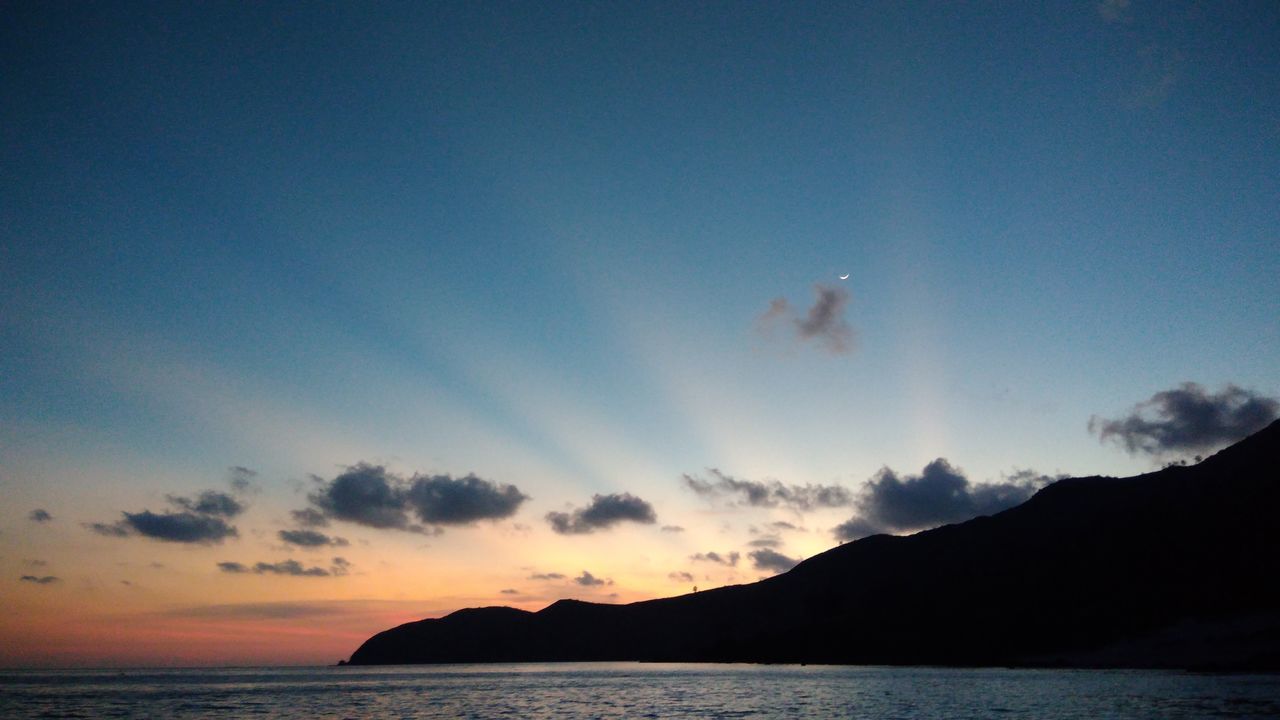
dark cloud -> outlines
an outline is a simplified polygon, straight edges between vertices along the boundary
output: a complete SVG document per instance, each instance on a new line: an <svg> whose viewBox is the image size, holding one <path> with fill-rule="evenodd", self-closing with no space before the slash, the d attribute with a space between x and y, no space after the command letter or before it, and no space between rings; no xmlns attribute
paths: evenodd
<svg viewBox="0 0 1280 720"><path fill-rule="evenodd" d="M137 513L122 512L124 519L114 524L94 523L85 525L92 531L109 537L128 537L135 534L153 539L170 542L201 544L218 544L228 537L238 537L238 532L236 528L227 524L222 518L191 512L176 512L154 513L148 510Z"/></svg>
<svg viewBox="0 0 1280 720"><path fill-rule="evenodd" d="M320 567L305 568L295 560L291 559L274 563L259 562L254 565L253 572L259 574L273 574L295 576L326 577L330 575L330 571Z"/></svg>
<svg viewBox="0 0 1280 720"><path fill-rule="evenodd" d="M768 508L785 507L798 512L804 512L819 508L851 506L855 496L846 488L836 485L786 485L776 480L755 481L736 478L726 474L715 468L709 468L710 480L684 473L682 480L685 486L700 496L712 500L728 498L731 504Z"/></svg>
<svg viewBox="0 0 1280 720"><path fill-rule="evenodd" d="M547 514L546 518L554 531L561 534L583 534L610 527L624 521L630 521L645 524L656 523L656 513L649 503L628 493L621 494L594 495L590 504L586 507L573 510L572 513L552 512Z"/></svg>
<svg viewBox="0 0 1280 720"><path fill-rule="evenodd" d="M728 566L736 566L740 558L740 554L735 551L722 555L716 552L697 553L689 557L691 560L696 561L710 562Z"/></svg>
<svg viewBox="0 0 1280 720"><path fill-rule="evenodd" d="M60 582L60 578L53 576L42 576L24 575L20 577L20 581L29 582L37 584L44 585Z"/></svg>
<svg viewBox="0 0 1280 720"><path fill-rule="evenodd" d="M775 548L779 547L783 544L781 538L777 536L763 536L749 541L747 545L754 547L771 548Z"/></svg>
<svg viewBox="0 0 1280 720"><path fill-rule="evenodd" d="M887 468L880 470L865 486L857 501L858 515L837 527L834 532L840 540L851 540L873 534L912 531L970 519L977 516L993 514L1022 503L1041 488L1057 479L1028 471L1020 471L998 483L972 484L960 470L950 465L945 459L940 458L925 466L920 475L899 475Z"/></svg>
<svg viewBox="0 0 1280 720"><path fill-rule="evenodd" d="M419 476L414 478L408 492L408 503L423 522L438 525L463 525L482 520L495 520L509 517L515 514L523 502L528 498L512 485L501 485L470 475L455 479L447 475Z"/></svg>
<svg viewBox="0 0 1280 720"><path fill-rule="evenodd" d="M181 496L168 495L165 499L178 510L155 513L147 509L137 513L123 512L123 519L113 524L99 523L87 523L85 527L98 534L113 537L127 537L137 535L168 542L203 544L218 544L228 537L238 537L238 532L235 527L228 524L226 520L242 513L246 508L240 501L228 494L215 491L203 491L193 499Z"/></svg>
<svg viewBox="0 0 1280 720"><path fill-rule="evenodd" d="M189 498L170 495L165 497L169 502L179 509L195 513L220 517L232 518L244 511L244 505L229 494L215 491L203 491L194 500Z"/></svg>
<svg viewBox="0 0 1280 720"><path fill-rule="evenodd" d="M251 573L256 574L267 574L300 577L324 577L345 575L349 570L351 564L342 557L335 557L330 568L315 566L307 568L297 561L290 559L273 563L257 562L251 567L238 562L218 562L218 566L222 571L235 574Z"/></svg>
<svg viewBox="0 0 1280 720"><path fill-rule="evenodd" d="M499 591L500 594L509 595L517 595L521 594L519 590L510 588L506 588L508 589L503 589Z"/></svg>
<svg viewBox="0 0 1280 720"><path fill-rule="evenodd" d="M669 579L676 582L694 582L694 577L691 573L680 571L682 572L673 572L668 575Z"/></svg>
<svg viewBox="0 0 1280 720"><path fill-rule="evenodd" d="M303 529L301 530L281 530L278 534L282 541L301 547L315 547L330 546L341 547L349 545L348 541L344 538L330 536L313 530Z"/></svg>
<svg viewBox="0 0 1280 720"><path fill-rule="evenodd" d="M566 578L565 574L557 573L536 573L529 576L529 580L562 580Z"/></svg>
<svg viewBox="0 0 1280 720"><path fill-rule="evenodd" d="M258 475L257 471L241 466L233 466L228 469L230 476L229 482L234 492L243 494L256 490L255 482Z"/></svg>
<svg viewBox="0 0 1280 720"><path fill-rule="evenodd" d="M573 579L576 584L587 587L609 585L613 585L613 579L601 579L594 576L585 569L581 575Z"/></svg>
<svg viewBox="0 0 1280 720"><path fill-rule="evenodd" d="M816 284L814 290L816 297L814 303L801 317L785 298L776 298L770 302L769 309L759 317L759 325L769 333L779 322L786 322L794 331L797 339L801 342L813 341L825 350L833 354L846 354L853 348L853 331L844 317L850 294L841 287Z"/></svg>
<svg viewBox="0 0 1280 720"><path fill-rule="evenodd" d="M291 515L294 521L300 526L309 528L324 527L328 526L329 522L324 514L313 508L306 508L304 509L291 511Z"/></svg>
<svg viewBox="0 0 1280 720"><path fill-rule="evenodd" d="M1094 416L1089 422L1089 431L1098 435L1101 442L1112 440L1123 446L1130 454L1143 453L1155 455L1170 452L1208 450L1234 442L1263 428L1280 414L1280 401L1230 384L1219 393L1209 393L1199 384L1187 382L1177 388L1156 393L1148 400L1135 406L1129 415L1118 419L1110 420Z"/></svg>
<svg viewBox="0 0 1280 720"><path fill-rule="evenodd" d="M750 552L748 556L752 560L754 569L778 573L785 572L797 565L799 561L781 554L770 548L764 548Z"/></svg>
<svg viewBox="0 0 1280 720"><path fill-rule="evenodd" d="M799 527L789 522L783 521L776 521L768 523L768 527L769 527L775 530L799 530Z"/></svg>
<svg viewBox="0 0 1280 720"><path fill-rule="evenodd" d="M384 467L360 463L349 468L330 482L321 481L321 487L308 498L324 516L377 528L423 532L425 528L411 523L409 512L431 525L466 525L482 520L495 520L511 517L527 497L512 485L502 485L470 475L455 479L448 475L416 476L407 480L387 471ZM294 516L306 524L317 526L316 519L313 515L300 516L298 510Z"/></svg>
<svg viewBox="0 0 1280 720"><path fill-rule="evenodd" d="M678 533L685 532L685 528L681 526L675 525L665 525L660 528L661 532Z"/></svg>
<svg viewBox="0 0 1280 720"><path fill-rule="evenodd" d="M45 523L53 520L53 516L45 510L40 508L38 508L31 511L28 515L29 520L39 523Z"/></svg>
<svg viewBox="0 0 1280 720"><path fill-rule="evenodd" d="M403 480L390 473L382 466L358 463L322 486L319 490L309 495L309 500L328 517L380 529L407 529L410 524L406 512L405 490Z"/></svg>

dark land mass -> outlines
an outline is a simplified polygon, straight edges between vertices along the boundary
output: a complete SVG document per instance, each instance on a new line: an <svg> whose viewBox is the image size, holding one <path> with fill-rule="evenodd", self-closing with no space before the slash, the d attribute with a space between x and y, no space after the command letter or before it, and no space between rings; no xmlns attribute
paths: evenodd
<svg viewBox="0 0 1280 720"><path fill-rule="evenodd" d="M1280 421L1194 466L1176 466L1130 478L1092 477L1065 479L1044 488L1024 504L1000 513L903 537L879 535L848 543L804 561L789 572L762 581L663 599L614 606L563 599L535 613L500 606L461 610L442 618L408 623L372 636L351 656L351 664L637 660L641 661L1127 667L1160 667L1217 670L1280 670L1280 426Z"/></svg>

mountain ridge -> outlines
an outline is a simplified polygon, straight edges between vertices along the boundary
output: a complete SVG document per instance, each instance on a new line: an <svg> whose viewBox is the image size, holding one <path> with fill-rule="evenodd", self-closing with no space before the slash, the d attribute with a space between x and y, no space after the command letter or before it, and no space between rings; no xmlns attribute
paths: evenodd
<svg viewBox="0 0 1280 720"><path fill-rule="evenodd" d="M502 607L464 609L440 618L412 622L375 634L351 655L351 664L602 660L798 662L829 663L1280 668L1280 523L1273 517L1280 503L1280 420L1193 466L1177 466L1126 478L1095 476L1059 480L1013 509L905 536L878 535L843 544L807 559L788 572L756 582L618 606L563 599L535 612Z"/></svg>

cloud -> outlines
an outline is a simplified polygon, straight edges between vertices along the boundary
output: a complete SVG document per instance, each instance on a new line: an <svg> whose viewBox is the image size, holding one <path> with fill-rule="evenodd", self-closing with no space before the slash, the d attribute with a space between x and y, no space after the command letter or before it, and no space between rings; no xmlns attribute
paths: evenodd
<svg viewBox="0 0 1280 720"><path fill-rule="evenodd" d="M215 491L204 491L194 500L184 497L169 495L165 498L174 506L187 511L206 515L230 518L244 512L244 505L228 494Z"/></svg>
<svg viewBox="0 0 1280 720"><path fill-rule="evenodd" d="M1263 428L1280 414L1280 401L1230 384L1218 393L1209 393L1198 383L1186 382L1176 388L1158 392L1145 402L1137 404L1128 415L1111 421L1094 415L1087 426L1102 442L1113 441L1124 447L1128 453L1158 455L1169 452L1209 450L1234 442Z"/></svg>
<svg viewBox="0 0 1280 720"><path fill-rule="evenodd" d="M763 536L749 541L748 545L753 547L774 548L780 547L783 544L781 538L775 535Z"/></svg>
<svg viewBox="0 0 1280 720"><path fill-rule="evenodd" d="M254 566L253 572L260 574L273 574L293 576L325 577L330 575L330 571L320 567L305 568L297 561L291 559L274 563L257 562Z"/></svg>
<svg viewBox="0 0 1280 720"><path fill-rule="evenodd" d="M83 523L82 526L91 531L98 534L109 537L128 537L130 533L123 523L108 524L107 523Z"/></svg>
<svg viewBox="0 0 1280 720"><path fill-rule="evenodd" d="M593 532L598 529L608 528L621 522L628 521L651 525L657 521L655 511L649 503L628 493L621 494L593 495L591 503L586 507L573 510L572 513L552 512L545 516L554 531L561 534L584 534Z"/></svg>
<svg viewBox="0 0 1280 720"><path fill-rule="evenodd" d="M729 566L736 566L740 558L740 554L734 550L726 555L722 555L715 552L699 553L689 556L691 560L696 561L709 562Z"/></svg>
<svg viewBox="0 0 1280 720"><path fill-rule="evenodd" d="M816 284L814 290L816 297L814 304L801 316L791 306L785 298L776 298L771 301L768 309L758 319L758 325L768 334L780 322L784 322L793 330L798 342L816 342L819 347L833 354L847 354L853 347L853 331L843 316L849 300L849 293L841 287Z"/></svg>
<svg viewBox="0 0 1280 720"><path fill-rule="evenodd" d="M585 569L581 575L572 580L577 584L586 587L613 585L613 579L601 579L594 576Z"/></svg>
<svg viewBox="0 0 1280 720"><path fill-rule="evenodd" d="M39 523L45 523L53 520L53 516L45 510L40 508L38 508L31 511L28 515L29 520Z"/></svg>
<svg viewBox="0 0 1280 720"><path fill-rule="evenodd" d="M668 574L669 579L676 582L694 582L694 577L691 573L680 571L682 572L672 572Z"/></svg>
<svg viewBox="0 0 1280 720"><path fill-rule="evenodd" d="M423 522L438 525L463 525L482 520L495 520L509 517L515 514L524 500L529 499L513 485L501 485L470 475L455 479L447 475L423 476L415 477L408 492L408 503Z"/></svg>
<svg viewBox="0 0 1280 720"><path fill-rule="evenodd" d="M122 512L124 519L114 524L93 523L85 526L96 533L112 537L128 537L134 534L166 542L201 544L220 544L226 537L238 537L237 528L229 525L221 518L192 512L176 512L154 513L148 510L137 513Z"/></svg>
<svg viewBox="0 0 1280 720"><path fill-rule="evenodd" d="M707 472L712 478L706 479L687 474L682 475L683 484L696 494L709 500L729 498L731 504L766 508L785 507L798 512L805 512L813 509L850 506L854 503L854 495L846 488L836 485L785 485L777 480L754 481L735 478L711 467Z"/></svg>
<svg viewBox="0 0 1280 720"><path fill-rule="evenodd" d="M165 499L178 510L155 513L145 509L139 513L122 512L123 519L112 524L100 523L87 523L83 526L98 534L111 537L128 537L136 535L168 542L203 544L218 544L228 537L238 537L238 530L225 521L245 511L245 506L231 495L215 491L203 491L193 499L181 496L167 495Z"/></svg>
<svg viewBox="0 0 1280 720"><path fill-rule="evenodd" d="M509 595L517 595L521 594L519 590L511 588L506 588L508 589L503 589L499 591L500 594Z"/></svg>
<svg viewBox="0 0 1280 720"><path fill-rule="evenodd" d="M301 530L281 530L278 534L282 541L301 547L311 547L334 546L341 547L349 545L348 541L341 537L332 537L313 530L303 529Z"/></svg>
<svg viewBox="0 0 1280 720"><path fill-rule="evenodd" d="M407 529L409 522L407 515L403 480L388 472L384 467L358 462L310 495L309 500L328 517L380 529Z"/></svg>
<svg viewBox="0 0 1280 720"><path fill-rule="evenodd" d="M313 508L305 508L300 510L294 510L290 513L293 519L298 525L309 528L323 527L327 527L329 522L323 513Z"/></svg>
<svg viewBox="0 0 1280 720"><path fill-rule="evenodd" d="M529 576L529 580L541 580L545 581L552 580L562 580L566 578L565 574L558 573L536 573Z"/></svg>
<svg viewBox="0 0 1280 720"><path fill-rule="evenodd" d="M229 483L233 490L238 493L243 494L256 491L255 481L259 474L255 471L246 467L240 466L233 466L228 469L230 476Z"/></svg>
<svg viewBox="0 0 1280 720"><path fill-rule="evenodd" d="M347 574L351 566L349 562L340 557L334 557L330 568L315 566L307 568L297 561L290 559L273 563L257 562L251 567L238 562L227 561L216 563L220 570L227 573L238 574L252 573L261 575L266 574L299 577L322 577L339 576Z"/></svg>
<svg viewBox="0 0 1280 720"><path fill-rule="evenodd" d="M163 612L164 616L216 619L253 620L274 620L329 616L341 613L341 609L335 606L296 602L261 602L252 603L220 604L180 608ZM240 565L237 563L218 563L222 565ZM237 572L246 572L246 568Z"/></svg>
<svg viewBox="0 0 1280 720"><path fill-rule="evenodd" d="M770 548L764 548L753 551L748 554L753 563L753 567L758 570L771 571L777 573L785 572L797 565L800 561L781 554Z"/></svg>
<svg viewBox="0 0 1280 720"><path fill-rule="evenodd" d="M470 475L455 479L448 475L416 476L407 480L387 471L384 467L359 462L329 482L321 481L321 487L308 498L324 516L380 529L396 529L419 532L425 529L410 522L410 511L424 522L434 525L467 525L482 520L497 520L512 516L527 497L512 485L502 485ZM300 517L297 510L295 517L315 526L315 516Z"/></svg>
<svg viewBox="0 0 1280 720"><path fill-rule="evenodd" d="M45 585L60 582L60 578L53 576L42 576L24 575L20 577L20 581L33 583L41 585Z"/></svg>
<svg viewBox="0 0 1280 720"><path fill-rule="evenodd" d="M661 532L674 533L680 533L685 532L685 528L681 526L675 525L665 525L660 528Z"/></svg>
<svg viewBox="0 0 1280 720"><path fill-rule="evenodd" d="M1109 23L1127 23L1132 19L1130 14L1131 6L1131 0L1102 0L1096 4L1097 11L1103 20Z"/></svg>
<svg viewBox="0 0 1280 720"><path fill-rule="evenodd" d="M972 484L962 472L940 457L924 467L921 475L899 475L888 468L883 468L866 483L857 501L858 515L837 527L834 531L840 540L851 540L873 534L917 530L969 519L981 515L990 515L1022 503L1038 490L1056 479L1029 471L1020 471L998 483Z"/></svg>

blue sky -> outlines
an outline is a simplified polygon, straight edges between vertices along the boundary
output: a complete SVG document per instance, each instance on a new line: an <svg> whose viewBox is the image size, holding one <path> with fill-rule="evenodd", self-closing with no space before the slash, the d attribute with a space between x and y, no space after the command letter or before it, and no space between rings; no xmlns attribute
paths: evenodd
<svg viewBox="0 0 1280 720"><path fill-rule="evenodd" d="M701 515L680 477L716 468L738 477L859 487L883 466L908 474L943 456L979 483L1028 469L1047 474L1134 474L1170 459L1128 452L1088 431L1090 417L1120 417L1158 392L1196 381L1213 393L1231 383L1267 398L1280 394L1280 10L1272 3L1109 3L712 3L264 5L11 4L0 12L0 164L0 487L14 503L0 521L9 560L51 554L24 517L35 506L67 520L57 553L104 542L78 526L220 483L231 465L258 472L263 533L303 501L310 474L329 479L358 462L516 484L533 499L512 522L546 535L540 513L582 504L593 494L634 493L680 524L749 522ZM815 286L846 292L850 351L838 353L764 317L777 297L800 317L815 303ZM797 556L829 546L842 510L819 522ZM634 597L668 592L637 578ZM451 532L448 552L470 553Z"/></svg>

